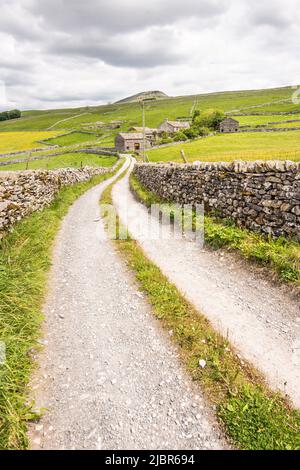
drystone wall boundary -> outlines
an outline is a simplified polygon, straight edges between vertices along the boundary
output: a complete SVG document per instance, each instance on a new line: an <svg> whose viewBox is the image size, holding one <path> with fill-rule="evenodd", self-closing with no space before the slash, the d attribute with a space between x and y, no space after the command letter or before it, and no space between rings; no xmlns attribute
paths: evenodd
<svg viewBox="0 0 300 470"><path fill-rule="evenodd" d="M113 171L116 165L111 168L97 168L85 167L81 169L60 169L48 171L44 170L17 172L4 172L0 173L0 239L17 222L34 211L41 210L50 204L63 186L72 185L90 180L93 176L108 173Z"/></svg>
<svg viewBox="0 0 300 470"><path fill-rule="evenodd" d="M136 164L134 174L145 187L158 195L162 199L182 204L197 204L204 203L206 213L214 213L220 217L234 220L238 226L242 226L254 231L277 237L282 236L295 238L300 241L300 163L285 161L262 161L250 162L237 161L228 163L206 163L182 165L178 164Z"/></svg>

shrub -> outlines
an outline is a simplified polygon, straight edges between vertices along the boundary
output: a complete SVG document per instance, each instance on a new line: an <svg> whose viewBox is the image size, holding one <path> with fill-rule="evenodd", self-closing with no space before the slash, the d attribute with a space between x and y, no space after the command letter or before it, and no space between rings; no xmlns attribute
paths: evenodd
<svg viewBox="0 0 300 470"><path fill-rule="evenodd" d="M0 113L0 121L4 121L13 119L17 119L21 117L21 113L20 111L15 109L16 110L7 111Z"/></svg>
<svg viewBox="0 0 300 470"><path fill-rule="evenodd" d="M189 138L188 137L185 133L184 131L181 131L177 132L174 136L174 141L176 142L181 141L185 141Z"/></svg>
<svg viewBox="0 0 300 470"><path fill-rule="evenodd" d="M189 139L193 139L197 137L198 137L199 133L197 128L193 127L192 127L188 129L184 129L183 134Z"/></svg>
<svg viewBox="0 0 300 470"><path fill-rule="evenodd" d="M211 130L217 130L221 122L225 117L225 115L223 111L216 109L211 109L202 113L194 119L194 127L201 128L205 127L210 129Z"/></svg>

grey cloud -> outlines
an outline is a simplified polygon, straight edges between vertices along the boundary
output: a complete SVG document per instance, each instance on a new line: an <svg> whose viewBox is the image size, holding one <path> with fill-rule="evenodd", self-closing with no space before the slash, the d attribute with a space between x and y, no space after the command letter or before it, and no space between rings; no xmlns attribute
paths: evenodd
<svg viewBox="0 0 300 470"><path fill-rule="evenodd" d="M91 0L85 2L78 0L32 0L30 3L30 10L41 18L55 30L66 31L83 31L92 29L96 30L100 29L106 31L115 32L140 30L147 27L155 25L168 25L183 19L193 17L197 17L201 20L219 15L228 9L227 5L221 0L177 0L169 1L153 0L150 2L142 2L138 0Z"/></svg>
<svg viewBox="0 0 300 470"><path fill-rule="evenodd" d="M151 49L146 52L137 52L133 50L124 50L121 48L118 49L114 47L95 45L83 45L78 47L70 45L69 46L65 45L61 47L56 45L48 50L54 54L63 54L68 56L73 55L78 56L83 55L91 58L98 59L109 65L120 67L132 67L143 68L154 67L173 64L179 62L180 58L179 54L169 53L165 50Z"/></svg>
<svg viewBox="0 0 300 470"><path fill-rule="evenodd" d="M253 14L251 19L253 24L257 25L258 26L270 26L276 28L285 28L289 26L292 22L289 18L284 17L283 15L278 12L273 12L269 10L262 10L260 11L259 11L255 14Z"/></svg>
<svg viewBox="0 0 300 470"><path fill-rule="evenodd" d="M5 83L6 87L22 86L23 87L32 84L32 76L27 75L22 72L8 72L7 70L3 69L0 66L0 73L1 81Z"/></svg>
<svg viewBox="0 0 300 470"><path fill-rule="evenodd" d="M183 57L179 52L178 41L170 27L166 35L165 28L187 18L196 18L200 26L207 20L223 13L229 7L219 0L188 0L184 2L180 0L167 1L153 0L147 3L143 3L139 0L127 0L124 5L124 0L90 0L86 2L79 0L27 0L29 11L34 12L45 27L50 28L51 34L43 39L42 43L45 50L49 53L63 56L88 57L102 61L106 64L121 67L129 67L146 68L179 63ZM135 32L145 31L144 38L132 41L130 37Z"/></svg>
<svg viewBox="0 0 300 470"><path fill-rule="evenodd" d="M289 27L295 23L297 23L297 18L299 7L298 0L287 0L283 3L282 1L278 0L274 0L271 2L268 0L262 0L257 4L249 4L248 11L250 24L257 26L268 26L277 29L284 29Z"/></svg>
<svg viewBox="0 0 300 470"><path fill-rule="evenodd" d="M124 35L114 36L110 38L100 33L99 35L88 35L83 42L80 37L68 37L63 40L55 39L48 44L47 49L48 52L55 55L82 57L100 60L107 64L119 67L128 67L145 68L178 63L183 58L178 49L178 42L173 32L168 30L154 30L138 41L133 41L131 36Z"/></svg>
<svg viewBox="0 0 300 470"><path fill-rule="evenodd" d="M16 38L28 41L38 40L42 34L39 17L34 18L31 12L26 7L28 4L27 0L23 0L22 2L15 0L1 0L0 29L1 33L6 33Z"/></svg>
<svg viewBox="0 0 300 470"><path fill-rule="evenodd" d="M18 102L20 107L39 106L79 105L108 101L146 89L162 89L171 95L223 90L227 87L234 88L272 86L282 82L282 61L286 64L286 83L295 81L299 75L299 66L297 58L300 35L299 0L262 0L255 2L244 0L153 0L145 3L139 0L30 0L0 0L1 7L0 26L0 78L8 83L11 100Z"/></svg>

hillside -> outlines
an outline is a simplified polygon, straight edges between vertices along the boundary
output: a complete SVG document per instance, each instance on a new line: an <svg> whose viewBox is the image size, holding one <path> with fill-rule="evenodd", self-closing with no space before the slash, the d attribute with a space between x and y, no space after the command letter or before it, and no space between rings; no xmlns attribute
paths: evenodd
<svg viewBox="0 0 300 470"><path fill-rule="evenodd" d="M202 111L211 108L219 108L229 113L243 113L248 114L257 120L255 114L276 114L284 112L300 112L300 104L292 104L292 95L295 90L291 87L273 89L223 92L167 98L147 103L146 108L146 125L151 127L159 125L166 117L173 119L190 116L191 111L196 103L198 109ZM66 130L81 129L99 122L107 124L117 120L122 122L122 129L132 125L141 125L142 119L140 104L136 102L129 102L91 107L87 107L68 109L25 111L20 119L13 121L0 122L0 131L41 131L54 130Z"/></svg>
<svg viewBox="0 0 300 470"><path fill-rule="evenodd" d="M33 133L25 138L33 141L32 148L42 147L34 141L39 140L34 133L39 131L52 133L63 134L75 131L70 135L57 141L53 139L47 142L50 145L73 145L88 142L106 147L113 147L116 134L121 131L127 131L131 126L142 126L142 113L139 101L125 102L135 97L130 97L118 103L93 107L85 107L70 109L65 109L25 111L20 119L11 121L0 122L0 153L8 152L25 149L24 144L25 136L20 139L20 132ZM300 104L293 103L292 98L294 91L293 86L273 89L233 91L174 97L167 97L147 102L145 106L146 116L146 125L150 127L156 127L165 119L175 120L179 118L188 118L195 109L202 111L212 108L219 108L232 115L237 115L241 125L253 127L275 123L272 127L296 127L300 128L299 123L283 124L289 120L300 119ZM268 133L263 133L256 137L248 132L245 138L238 138L244 144L232 143L227 138L222 158L225 151L228 158L250 158L256 158L262 152L267 152L264 157L271 158L273 153L278 157L278 153L295 152L290 158L299 158L300 144L297 140L299 133L291 133L292 139L284 133L278 132L275 139ZM218 145L208 151L204 147L200 149L197 144L190 157L197 160L198 156L204 159L206 153L217 159L219 155ZM170 154L170 158L177 160L178 149L171 149L164 151ZM151 157L157 161L162 155L152 153ZM214 139L207 139L207 145L216 143ZM255 155L251 152L255 142ZM146 95L138 94L135 99ZM286 144L288 138L289 144L287 149ZM164 153L163 159L167 158Z"/></svg>
<svg viewBox="0 0 300 470"><path fill-rule="evenodd" d="M131 103L149 99L157 100L160 99L164 99L168 98L168 94L167 96L164 92L158 91L145 91L147 92L142 92L123 99L116 102L115 104Z"/></svg>

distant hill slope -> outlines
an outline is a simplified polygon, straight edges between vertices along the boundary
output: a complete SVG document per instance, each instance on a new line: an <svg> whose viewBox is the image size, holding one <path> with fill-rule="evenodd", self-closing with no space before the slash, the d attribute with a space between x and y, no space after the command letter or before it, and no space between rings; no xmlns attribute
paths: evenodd
<svg viewBox="0 0 300 470"><path fill-rule="evenodd" d="M170 98L164 92L158 91L145 91L147 92L142 92L129 97L123 99L116 102L115 104L129 103L136 102L140 101L144 99L163 99Z"/></svg>
<svg viewBox="0 0 300 470"><path fill-rule="evenodd" d="M247 118L237 117L242 125L257 125L272 121L283 121L287 119L295 119L299 116L294 114L290 117L282 115L269 117L265 116L258 117L254 114L300 113L300 104L292 103L292 96L295 90L292 86L272 89L232 91L173 97L168 97L159 91L161 99L149 101L146 106L146 127L157 127L166 118L173 120L190 116L195 107L202 112L212 108L219 108L230 114L247 114L254 115ZM26 131L46 131L52 127L55 131L86 130L88 125L96 124L100 122L108 126L114 121L121 121L121 129L104 128L98 131L106 136L105 144L113 145L115 133L122 131L126 132L132 126L142 126L142 116L140 104L138 100L121 104L114 104L68 109L61 109L24 111L21 118L14 121L6 121L0 122L0 141L2 132L13 131L17 132ZM142 93L134 96L146 96ZM129 100L133 98L125 98Z"/></svg>

